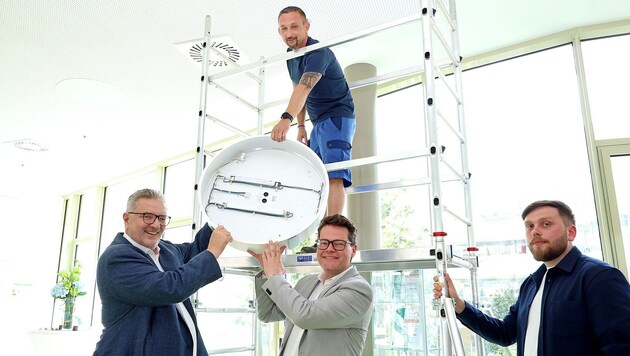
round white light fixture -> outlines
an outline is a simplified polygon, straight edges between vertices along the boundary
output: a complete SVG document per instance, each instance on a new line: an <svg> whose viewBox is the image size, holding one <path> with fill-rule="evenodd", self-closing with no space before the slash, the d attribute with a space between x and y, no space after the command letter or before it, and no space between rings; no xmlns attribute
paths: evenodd
<svg viewBox="0 0 630 356"><path fill-rule="evenodd" d="M73 100L88 104L102 106L108 106L121 101L124 97L123 93L115 87L109 84L96 80L81 78L73 78L60 81L56 86L56 90L61 94L67 98Z"/></svg>

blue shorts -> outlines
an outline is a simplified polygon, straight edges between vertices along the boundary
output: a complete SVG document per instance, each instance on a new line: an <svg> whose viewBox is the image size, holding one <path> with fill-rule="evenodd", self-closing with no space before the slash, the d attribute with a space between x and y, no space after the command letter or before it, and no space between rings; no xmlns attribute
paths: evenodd
<svg viewBox="0 0 630 356"><path fill-rule="evenodd" d="M310 148L319 156L324 164L350 160L351 156L352 141L355 133L356 126L356 122L355 118L341 117L332 117L317 122L312 129L309 144ZM329 178L343 178L344 187L349 187L352 183L351 171L349 168L340 170L328 172Z"/></svg>

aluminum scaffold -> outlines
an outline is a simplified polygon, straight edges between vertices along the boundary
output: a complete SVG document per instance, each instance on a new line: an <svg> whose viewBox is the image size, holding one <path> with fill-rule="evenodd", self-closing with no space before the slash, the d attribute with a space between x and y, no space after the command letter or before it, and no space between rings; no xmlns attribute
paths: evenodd
<svg viewBox="0 0 630 356"><path fill-rule="evenodd" d="M416 268L428 268L427 262L436 268L438 276L443 283L448 264L466 268L471 272L473 304L478 307L477 262L473 232L470 192L470 174L468 165L466 136L461 79L462 75L455 0L420 0L422 13L329 41L321 42L298 51L293 51L220 72L210 76L208 72L208 63L211 39L210 32L211 25L210 16L206 17L203 44L201 90L198 118L197 146L195 156L195 180L194 193L197 198L206 158L205 143L206 119L241 136L249 136L249 134L207 113L208 88L212 86L230 95L236 100L256 110L258 115L257 134L263 134L263 111L274 105L264 102L265 66L300 56L317 49L347 43L398 26L420 20L422 24L422 38L424 64L348 84L351 89L383 81L415 75L421 75L424 95L424 116L428 146L425 150L384 157L374 156L326 165L328 171L420 157L427 157L429 177L422 183L409 183L408 185L429 184L432 210L431 219L434 248L428 256L416 258ZM452 300L448 295L448 290L444 287L442 299L436 302L440 319L441 355L464 355L464 348L457 324ZM251 104L219 85L215 81L237 74L245 74L258 83L258 105ZM443 219L444 212L466 225L468 253L464 258L452 255L452 245L447 245ZM443 167L461 183L464 194L462 214L458 214L455 209L447 208L442 201ZM445 149L438 137L438 132L442 132L450 130L459 142L461 168L455 168L447 162L444 153ZM438 99L436 86L443 83L456 106L456 123L452 125L447 114L438 109L438 104L449 100ZM249 257L222 260L222 266L237 273L249 274L258 265ZM378 257L389 256L381 250L359 251L353 263L373 264ZM202 213L200 201L194 204L192 231L193 237L201 227ZM248 351L259 353L257 345L235 349L209 350L211 354ZM393 187L375 184L352 190L357 193ZM481 339L478 335L475 339L475 348L478 355L484 355ZM306 265L292 264L292 257L288 256L284 261L288 268ZM253 340L257 340L259 332L258 324L254 323ZM451 33L449 37L442 34L442 28ZM250 307L249 311L255 319L255 309ZM258 68L258 78L250 73ZM434 39L439 46L434 51ZM447 60L437 60L444 55ZM200 309L195 300L195 306Z"/></svg>

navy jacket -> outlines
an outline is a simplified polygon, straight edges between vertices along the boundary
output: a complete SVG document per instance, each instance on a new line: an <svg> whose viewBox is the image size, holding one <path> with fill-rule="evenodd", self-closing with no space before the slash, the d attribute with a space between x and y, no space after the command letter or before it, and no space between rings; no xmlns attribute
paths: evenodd
<svg viewBox="0 0 630 356"><path fill-rule="evenodd" d="M223 277L217 261L213 254L206 250L213 230L205 224L192 243L174 244L163 240L159 242L160 251L159 260L165 272L160 272L150 256L129 243L121 232L117 234L112 243L103 253L99 259L97 267L97 284L102 303L102 321L104 329L93 355L134 355L167 355L177 356L192 355L192 338L188 328L177 311L175 304L182 301L197 325L195 315L189 297L204 285ZM198 348L197 356L208 355L199 331L197 332Z"/></svg>
<svg viewBox="0 0 630 356"><path fill-rule="evenodd" d="M630 286L624 275L617 269L602 261L584 255L574 246L559 264L548 271L542 298L542 308L538 355L550 356L565 355L577 356L582 355L630 355ZM523 355L523 351L530 306L547 268L542 266L522 283L517 301L502 320L487 316L467 302L464 311L456 316L462 323L488 341L504 346L517 342L518 355Z"/></svg>

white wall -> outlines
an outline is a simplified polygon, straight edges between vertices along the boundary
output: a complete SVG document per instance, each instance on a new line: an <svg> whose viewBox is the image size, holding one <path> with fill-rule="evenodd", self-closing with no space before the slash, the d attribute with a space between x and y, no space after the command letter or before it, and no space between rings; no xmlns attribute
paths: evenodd
<svg viewBox="0 0 630 356"><path fill-rule="evenodd" d="M2 248L0 255L0 311L3 321L0 325L0 334L3 340L0 350L0 354L9 355L22 355L30 353L27 340L28 331L43 328L50 328L50 322L53 299L50 295L50 290L55 282L60 244L61 228L62 197L12 198L0 196L0 218L3 222L0 226L0 241Z"/></svg>

